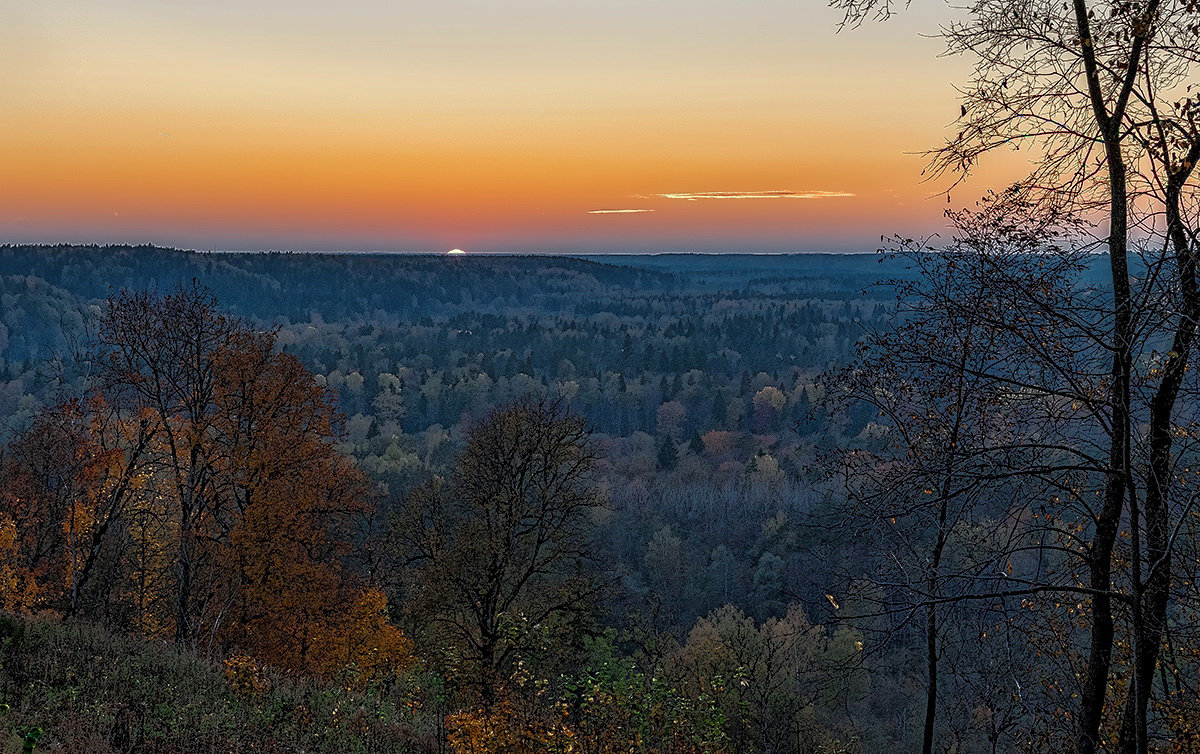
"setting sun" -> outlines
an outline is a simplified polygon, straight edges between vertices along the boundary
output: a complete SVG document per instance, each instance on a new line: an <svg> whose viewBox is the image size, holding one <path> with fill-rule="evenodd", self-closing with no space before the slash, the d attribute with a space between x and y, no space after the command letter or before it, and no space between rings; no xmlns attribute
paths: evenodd
<svg viewBox="0 0 1200 754"><path fill-rule="evenodd" d="M1200 752L1200 435L1200 122L1200 1L1190 0L772 0L447 0L421 3L374 0L0 0L5 9L0 202L0 703L0 751L79 751L530 752L806 753L829 750L975 754Z"/></svg>

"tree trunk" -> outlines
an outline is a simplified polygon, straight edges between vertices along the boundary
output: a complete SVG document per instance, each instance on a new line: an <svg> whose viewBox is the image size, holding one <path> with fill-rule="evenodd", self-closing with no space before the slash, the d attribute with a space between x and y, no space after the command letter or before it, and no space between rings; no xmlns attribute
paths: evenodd
<svg viewBox="0 0 1200 754"><path fill-rule="evenodd" d="M1162 379L1152 401L1149 425L1149 465L1144 506L1146 579L1142 593L1142 620L1136 644L1134 693L1127 699L1120 730L1120 749L1123 754L1139 754L1147 750L1148 733L1146 721L1153 678L1165 632L1171 580L1170 526L1167 499L1173 438L1171 434L1174 409L1193 343L1200 309L1200 291L1197 286L1195 253L1186 234L1180 212L1180 189L1200 148L1199 144L1192 148L1181 172L1171 175L1165 200L1168 236L1175 254L1181 298L1181 309L1170 351L1167 355Z"/></svg>
<svg viewBox="0 0 1200 754"><path fill-rule="evenodd" d="M1108 241L1113 292L1113 355L1109 403L1111 411L1111 436L1103 506L1097 519L1088 559L1092 614L1088 660L1082 683L1076 750L1078 754L1094 754L1100 743L1100 733L1110 672L1114 632L1111 590L1112 555L1128 488L1131 354L1131 297L1127 261L1127 217L1126 171L1119 145L1108 133L1110 126L1105 122L1110 190L1110 233Z"/></svg>

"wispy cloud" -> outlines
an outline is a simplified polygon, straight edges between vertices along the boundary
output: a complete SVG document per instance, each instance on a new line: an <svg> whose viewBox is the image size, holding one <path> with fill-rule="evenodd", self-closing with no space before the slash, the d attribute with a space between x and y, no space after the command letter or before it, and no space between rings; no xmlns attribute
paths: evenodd
<svg viewBox="0 0 1200 754"><path fill-rule="evenodd" d="M757 191L739 192L725 191L703 192L669 193L662 193L646 195L635 195L639 198L659 198L692 201L712 199L818 199L854 197L856 194L840 191Z"/></svg>
<svg viewBox="0 0 1200 754"><path fill-rule="evenodd" d="M650 209L597 209L586 212L589 214L632 214L653 212L656 210Z"/></svg>

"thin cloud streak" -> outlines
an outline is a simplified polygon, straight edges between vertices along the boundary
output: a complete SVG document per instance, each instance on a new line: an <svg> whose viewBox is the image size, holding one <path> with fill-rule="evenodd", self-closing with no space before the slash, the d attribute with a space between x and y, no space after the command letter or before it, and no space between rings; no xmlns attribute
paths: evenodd
<svg viewBox="0 0 1200 754"><path fill-rule="evenodd" d="M692 201L711 199L818 199L855 197L854 193L839 191L806 191L802 192L788 191L759 191L737 192L715 191L708 192L661 193L646 195L636 195L637 198L659 198Z"/></svg>
<svg viewBox="0 0 1200 754"><path fill-rule="evenodd" d="M654 212L656 210L650 209L598 209L588 211L587 214L630 214Z"/></svg>

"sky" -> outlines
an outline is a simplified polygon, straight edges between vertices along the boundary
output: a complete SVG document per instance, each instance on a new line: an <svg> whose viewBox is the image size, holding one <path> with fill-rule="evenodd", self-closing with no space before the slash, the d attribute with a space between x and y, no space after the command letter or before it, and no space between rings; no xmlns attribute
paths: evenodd
<svg viewBox="0 0 1200 754"><path fill-rule="evenodd" d="M838 32L839 15L820 0L344 0L204 0L0 0L6 43L0 50L0 242L147 242L183 248L504 252L873 251L883 235L933 233L942 228L946 186L923 181L921 151L940 145L959 111L954 84L966 81L969 61L944 57L935 33L949 12L940 0L921 0L889 22ZM1017 158L1001 157L949 196L956 207L1021 172Z"/></svg>

